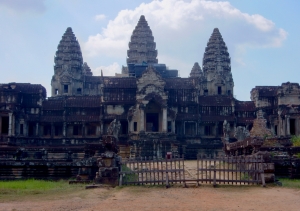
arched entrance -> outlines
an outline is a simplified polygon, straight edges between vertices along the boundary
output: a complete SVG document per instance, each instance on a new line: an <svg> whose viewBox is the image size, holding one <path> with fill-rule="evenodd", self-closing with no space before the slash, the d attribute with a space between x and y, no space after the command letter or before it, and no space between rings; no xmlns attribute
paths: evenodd
<svg viewBox="0 0 300 211"><path fill-rule="evenodd" d="M161 126L160 122L161 118L161 106L157 103L155 101L151 100L146 106L145 110L146 122L146 131L149 132L160 132L161 130Z"/></svg>

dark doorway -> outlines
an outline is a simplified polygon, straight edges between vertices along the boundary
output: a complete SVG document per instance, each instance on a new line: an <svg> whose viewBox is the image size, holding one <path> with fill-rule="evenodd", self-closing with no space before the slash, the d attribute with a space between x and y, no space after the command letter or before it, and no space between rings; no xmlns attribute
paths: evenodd
<svg viewBox="0 0 300 211"><path fill-rule="evenodd" d="M34 136L35 134L35 123L29 123L28 126L28 136Z"/></svg>
<svg viewBox="0 0 300 211"><path fill-rule="evenodd" d="M222 87L219 86L218 89L218 95L221 95L222 93Z"/></svg>
<svg viewBox="0 0 300 211"><path fill-rule="evenodd" d="M295 135L296 134L296 130L294 129L296 129L295 125L296 127L295 123L295 119L290 119L290 135Z"/></svg>
<svg viewBox="0 0 300 211"><path fill-rule="evenodd" d="M8 134L9 121L9 117L4 117L6 116L2 117L2 127L1 128L2 134Z"/></svg>
<svg viewBox="0 0 300 211"><path fill-rule="evenodd" d="M128 122L126 121L122 121L120 122L121 124L121 132L120 130L121 134L128 134Z"/></svg>
<svg viewBox="0 0 300 211"><path fill-rule="evenodd" d="M146 131L151 132L151 131L154 132L158 132L159 126L159 117L158 113L147 113L146 116Z"/></svg>

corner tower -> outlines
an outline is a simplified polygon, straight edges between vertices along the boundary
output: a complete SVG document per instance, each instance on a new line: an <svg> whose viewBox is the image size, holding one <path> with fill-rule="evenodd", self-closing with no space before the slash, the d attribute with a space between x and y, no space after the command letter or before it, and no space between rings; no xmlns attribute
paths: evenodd
<svg viewBox="0 0 300 211"><path fill-rule="evenodd" d="M152 32L146 20L144 15L141 15L137 25L133 31L130 42L129 43L129 49L127 52L127 65L130 64L140 64L145 63L152 64L156 64L158 63L157 56L156 44L154 41L154 37L152 36Z"/></svg>
<svg viewBox="0 0 300 211"><path fill-rule="evenodd" d="M83 73L82 71L83 67L83 59L81 50L78 42L73 32L71 27L68 27L63 35L61 40L58 46L54 59L54 74L52 78L51 83L52 89L51 96L64 95L81 95L83 87L81 80Z"/></svg>
<svg viewBox="0 0 300 211"><path fill-rule="evenodd" d="M218 28L215 28L208 42L204 52L203 61L203 70L206 80L206 85L203 89L203 95L226 95L233 96L233 90L234 84L231 72L231 63L230 58L227 47Z"/></svg>

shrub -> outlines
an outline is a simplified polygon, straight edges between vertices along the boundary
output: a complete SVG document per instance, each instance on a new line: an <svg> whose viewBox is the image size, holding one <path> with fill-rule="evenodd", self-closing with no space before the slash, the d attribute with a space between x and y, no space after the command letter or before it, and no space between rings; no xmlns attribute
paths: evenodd
<svg viewBox="0 0 300 211"><path fill-rule="evenodd" d="M300 136L292 136L291 140L293 145L293 147L300 147Z"/></svg>

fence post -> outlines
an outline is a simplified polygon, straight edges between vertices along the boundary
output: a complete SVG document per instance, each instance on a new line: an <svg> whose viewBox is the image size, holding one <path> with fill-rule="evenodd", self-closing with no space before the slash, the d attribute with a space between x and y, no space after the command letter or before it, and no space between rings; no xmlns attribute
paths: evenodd
<svg viewBox="0 0 300 211"><path fill-rule="evenodd" d="M186 188L187 187L185 177L185 171L184 158L184 154L182 155L183 165L183 178L184 182L183 183L183 187Z"/></svg>
<svg viewBox="0 0 300 211"><path fill-rule="evenodd" d="M216 187L217 186L216 181L216 158L214 155L214 176L213 187Z"/></svg>
<svg viewBox="0 0 300 211"><path fill-rule="evenodd" d="M197 154L197 186L199 186L199 154Z"/></svg>
<svg viewBox="0 0 300 211"><path fill-rule="evenodd" d="M166 169L166 188L169 188L169 182L168 175L168 171Z"/></svg>
<svg viewBox="0 0 300 211"><path fill-rule="evenodd" d="M263 156L261 156L261 174L262 186L265 187L266 187L265 180L264 171L263 160Z"/></svg>
<svg viewBox="0 0 300 211"><path fill-rule="evenodd" d="M120 173L119 182L119 186L122 186L122 181L123 177L122 172L122 164L121 162L120 169Z"/></svg>

